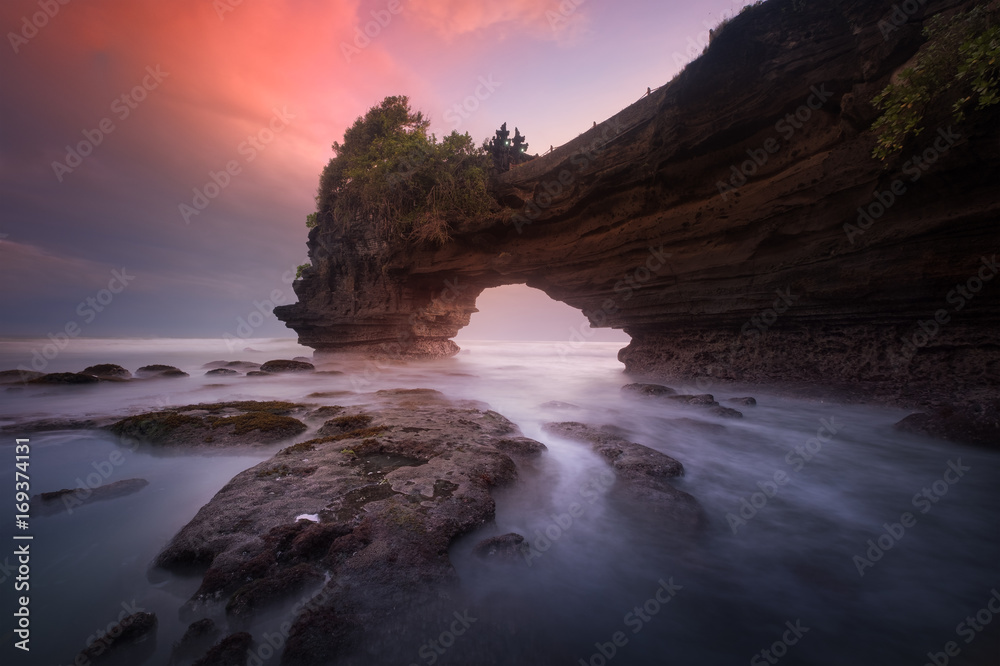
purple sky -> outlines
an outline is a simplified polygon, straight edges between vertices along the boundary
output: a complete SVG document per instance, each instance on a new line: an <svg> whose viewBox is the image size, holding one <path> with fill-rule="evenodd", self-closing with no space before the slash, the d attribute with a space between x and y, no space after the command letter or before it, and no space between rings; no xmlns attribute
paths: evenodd
<svg viewBox="0 0 1000 666"><path fill-rule="evenodd" d="M432 119L432 132L468 131L478 144L503 122L522 129L534 153L562 143L638 99L647 89L667 82L707 41L707 30L745 3L722 0L701 3L588 0L428 0L243 2L220 14L211 0L96 0L59 5L57 14L45 17L36 0L5 0L0 13L7 44L1 47L0 220L1 336L45 336L76 324L82 336L222 337L276 293L284 303L294 299L287 277L305 258L305 215L313 210L318 174L347 125L388 94L405 94ZM465 338L561 339L584 321L581 315L523 287L487 294ZM186 220L179 208L229 163L235 173L204 210ZM294 336L271 315L253 337ZM380 18L385 24L368 44L356 39L357 30ZM80 164L66 149L84 142Z"/></svg>

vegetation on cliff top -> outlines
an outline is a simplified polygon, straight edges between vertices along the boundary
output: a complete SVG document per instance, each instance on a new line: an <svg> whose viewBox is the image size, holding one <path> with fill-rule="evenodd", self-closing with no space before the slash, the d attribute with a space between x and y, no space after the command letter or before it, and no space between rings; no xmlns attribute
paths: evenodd
<svg viewBox="0 0 1000 666"><path fill-rule="evenodd" d="M907 140L918 135L930 125L964 122L967 112L983 110L1000 102L1000 2L994 1L946 19L939 15L930 20L924 31L927 42L909 66L872 101L882 113L873 126L878 138L873 156L884 160L903 149Z"/></svg>
<svg viewBox="0 0 1000 666"><path fill-rule="evenodd" d="M453 132L440 141L427 131L430 123L421 112L413 112L406 96L389 96L346 129L343 143L333 143L334 156L322 172L317 200L319 210L307 218L307 225L338 223L348 225L372 225L382 238L443 243L449 239L453 224L489 213L497 205L487 190L489 159L468 134Z"/></svg>

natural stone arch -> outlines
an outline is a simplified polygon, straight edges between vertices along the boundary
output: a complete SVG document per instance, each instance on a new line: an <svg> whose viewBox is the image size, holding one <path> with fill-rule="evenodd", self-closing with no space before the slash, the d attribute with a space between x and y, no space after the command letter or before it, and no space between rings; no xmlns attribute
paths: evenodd
<svg viewBox="0 0 1000 666"><path fill-rule="evenodd" d="M920 45L902 29L883 38L878 29L883 7L878 3L834 2L805 21L776 2L735 18L707 52L669 83L571 142L495 178L496 195L506 209L495 217L456 226L445 246L415 246L376 239L370 229L326 224L309 233L312 268L294 285L300 303L275 309L305 343L321 352L353 350L371 355L427 356L454 353L453 335L467 323L479 292L488 287L523 282L584 312L594 326L621 327L633 340L619 355L629 371L756 381L805 381L864 384L893 392L931 387L938 392L999 384L1000 352L993 332L1000 323L998 300L982 300L938 331L925 347L909 349L900 341L943 305L947 293L979 269L983 250L997 247L995 176L1000 170L1000 148L994 123L973 127L874 224L844 232L859 212L900 175L901 165L871 159L873 110L867 102ZM457 286L454 301L436 298L451 284Z"/></svg>

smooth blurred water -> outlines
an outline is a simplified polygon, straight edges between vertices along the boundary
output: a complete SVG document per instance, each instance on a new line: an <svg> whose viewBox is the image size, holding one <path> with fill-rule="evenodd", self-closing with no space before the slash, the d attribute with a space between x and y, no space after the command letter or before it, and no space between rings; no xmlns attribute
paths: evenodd
<svg viewBox="0 0 1000 666"><path fill-rule="evenodd" d="M79 341L51 362L50 370L77 370L96 362L120 363L131 370L148 363L172 363L192 374L188 378L76 387L29 387L0 393L0 425L41 418L119 415L191 403L238 399L275 399L343 405L369 401L365 394L383 388L436 388L452 398L481 400L549 447L548 453L521 471L520 482L497 493L497 522L455 542L451 555L467 593L463 602L480 621L435 663L524 664L700 664L771 663L761 656L796 621L809 630L779 660L788 664L919 664L954 640L962 652L950 664L1000 664L1000 618L967 644L957 624L984 607L1000 584L999 454L897 432L892 427L907 411L784 397L733 386L712 386L716 399L753 394L759 405L740 408L745 419L719 419L700 409L626 397L619 388L628 381L615 357L619 344L589 343L570 349L555 343L466 342L456 358L417 363L338 363L341 373L261 377L205 377L201 365L213 359L265 361L310 353L287 340L251 341L257 352L229 352L220 341ZM146 478L151 485L131 496L81 507L74 514L32 519L32 608L34 623L32 659L6 663L69 664L94 630L115 620L125 601L158 614L160 663L184 628L175 611L198 586L198 580L147 575L148 565L162 547L234 474L270 456L279 447L163 455L123 447L102 431L32 433L32 493L74 487L118 450L124 459L107 480ZM686 475L674 484L699 499L711 523L705 535L693 543L678 543L665 524L643 508L618 501L599 480L608 467L587 446L547 435L543 423L568 420L618 426L633 440L673 456L685 465ZM473 559L468 551L481 538L513 531L546 550L526 564L496 568ZM916 522L861 577L853 560L907 511ZM969 469L923 514L912 500L958 461ZM643 620L633 610L655 596L661 580L681 586L671 601ZM14 367L25 357L25 343L0 342L0 369ZM3 474L13 492L13 435L0 444ZM765 503L734 532L726 514L738 514L743 500ZM809 461L788 456L810 440L821 446ZM759 488L783 471L789 480L767 498ZM824 421L838 430L827 442L814 440ZM419 644L412 646L412 663L429 663ZM318 390L351 392L323 399L305 397ZM11 576L0 585L6 601L14 596ZM566 514L575 502L583 511L567 525ZM12 509L3 519L5 534L12 532ZM0 625L5 652L13 640Z"/></svg>

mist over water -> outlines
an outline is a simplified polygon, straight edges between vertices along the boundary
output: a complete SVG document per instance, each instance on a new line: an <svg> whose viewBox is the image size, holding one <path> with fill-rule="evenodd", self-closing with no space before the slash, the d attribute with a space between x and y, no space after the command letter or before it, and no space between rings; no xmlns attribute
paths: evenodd
<svg viewBox="0 0 1000 666"><path fill-rule="evenodd" d="M716 400L753 395L758 406L739 407L744 419L720 419L705 411L622 395L619 388L630 381L615 357L621 343L554 343L464 342L457 357L427 362L334 362L328 367L345 373L246 377L205 377L202 364L214 360L263 361L312 353L287 340L249 340L254 351L231 351L219 340L76 340L51 360L44 371L78 371L94 363L117 363L131 370L151 362L177 365L192 377L69 387L0 387L0 426L38 419L124 415L201 402L255 398L346 405L370 402L369 392L390 388L435 388L453 399L478 399L548 446L548 452L521 470L519 482L496 492L496 521L453 543L451 556L465 591L453 610L478 619L435 664L698 664L771 663L759 653L792 636L772 652L788 664L922 664L951 640L962 650L952 664L997 664L1000 620L967 638L956 625L985 606L1000 583L999 454L894 431L904 410L784 397L739 386L712 386ZM79 486L95 473L105 482L142 477L151 483L137 494L80 507L71 514L32 518L32 663L69 664L96 631L117 620L125 602L158 614L158 665L191 619L181 622L177 610L197 588L200 580L149 571L149 564L174 534L233 476L312 432L278 445L239 449L160 452L122 444L101 430L31 433L31 494ZM673 484L698 499L710 519L703 537L681 542L653 513L617 498L606 464L589 446L548 435L541 427L551 421L574 421L619 427L625 437L681 460L687 472ZM494 567L469 555L479 539L509 532L521 533L533 547L530 562ZM42 341L0 341L0 370L28 364ZM14 479L13 433L0 442L3 478ZM454 620L450 613L420 619L434 641ZM251 628L257 638L289 619L278 609ZM425 642L399 648L411 664L429 664ZM13 596L13 577L0 572L7 608ZM884 526L895 532L904 512L914 521L890 539ZM307 398L316 391L348 391L333 398ZM877 556L861 575L855 557ZM880 538L890 548L865 555ZM11 513L4 518L5 535L14 531Z"/></svg>

